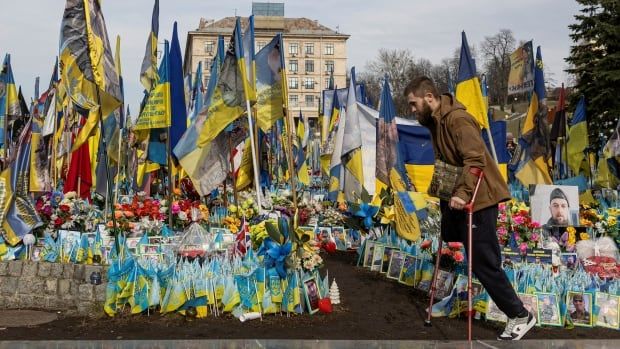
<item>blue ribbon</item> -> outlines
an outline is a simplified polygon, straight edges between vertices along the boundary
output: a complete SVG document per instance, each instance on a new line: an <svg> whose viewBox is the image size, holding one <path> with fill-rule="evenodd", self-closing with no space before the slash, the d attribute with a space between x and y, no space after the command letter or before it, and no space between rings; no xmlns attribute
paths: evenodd
<svg viewBox="0 0 620 349"><path fill-rule="evenodd" d="M376 215L379 210L379 206L374 206L367 203L362 203L360 206L358 211L354 213L355 216L363 218L363 223L366 228L370 228L374 225L373 224L372 218Z"/></svg>
<svg viewBox="0 0 620 349"><path fill-rule="evenodd" d="M258 255L264 257L263 261L266 269L275 268L280 278L284 279L286 276L285 259L290 253L292 249L292 245L290 241L282 245L278 244L270 238L266 238L258 251Z"/></svg>

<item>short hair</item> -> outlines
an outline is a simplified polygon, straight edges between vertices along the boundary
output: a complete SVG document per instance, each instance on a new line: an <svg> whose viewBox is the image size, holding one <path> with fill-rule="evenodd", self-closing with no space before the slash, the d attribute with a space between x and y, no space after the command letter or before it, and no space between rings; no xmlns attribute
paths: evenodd
<svg viewBox="0 0 620 349"><path fill-rule="evenodd" d="M406 87L404 91L404 96L407 97L411 92L417 97L423 97L427 93L431 93L436 99L440 95L435 85L431 79L425 76L420 76L413 79Z"/></svg>

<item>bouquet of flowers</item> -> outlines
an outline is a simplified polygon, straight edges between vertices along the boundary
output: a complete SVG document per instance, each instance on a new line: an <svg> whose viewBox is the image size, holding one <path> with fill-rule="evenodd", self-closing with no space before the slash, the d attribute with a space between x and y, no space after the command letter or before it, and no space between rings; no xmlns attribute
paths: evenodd
<svg viewBox="0 0 620 349"><path fill-rule="evenodd" d="M441 251L441 255L440 266L451 270L455 269L457 263L464 263L463 244L459 242L448 242L448 247L443 247ZM433 253L431 250L432 246L432 241L428 239L420 243L420 248L422 252L434 256L434 258L437 258L437 252Z"/></svg>
<svg viewBox="0 0 620 349"><path fill-rule="evenodd" d="M42 227L44 232L51 233L59 229L73 229L81 231L94 231L101 218L101 214L97 209L86 201L79 198L75 192L64 193L57 191L56 192L43 194L35 201L35 208L44 223Z"/></svg>
<svg viewBox="0 0 620 349"><path fill-rule="evenodd" d="M507 203L501 203L499 206L499 212L497 228L498 239L501 245L505 246L513 244L517 246L523 254L527 249L536 247L542 242L541 225L537 222L532 220L529 212L529 208L523 203L511 201Z"/></svg>

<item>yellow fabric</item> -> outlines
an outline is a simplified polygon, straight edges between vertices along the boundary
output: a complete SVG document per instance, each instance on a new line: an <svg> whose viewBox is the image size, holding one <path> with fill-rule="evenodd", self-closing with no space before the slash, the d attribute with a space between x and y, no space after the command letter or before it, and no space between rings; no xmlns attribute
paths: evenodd
<svg viewBox="0 0 620 349"><path fill-rule="evenodd" d="M573 173L578 174L580 170L582 163L585 158L584 150L588 145L588 136L587 125L585 121L578 123L570 128L569 133L567 148L568 158L568 164Z"/></svg>
<svg viewBox="0 0 620 349"><path fill-rule="evenodd" d="M394 207L395 215L394 213L396 230L397 234L403 238L410 241L416 241L420 239L421 233L416 213L408 213L405 209L399 195L394 195ZM426 205L420 202L423 198L421 193L413 192L407 192L417 209L418 208L422 208Z"/></svg>
<svg viewBox="0 0 620 349"><path fill-rule="evenodd" d="M469 79L458 83L456 86L456 91L455 96L458 101L466 107L468 113L471 114L478 123L481 128L489 128L486 104L482 95L481 86L478 78L474 77L473 79Z"/></svg>
<svg viewBox="0 0 620 349"><path fill-rule="evenodd" d="M157 84L154 89L150 92L145 106L139 116L133 128L135 130L142 130L156 128L163 128L171 126L170 88L170 85L168 81L164 81Z"/></svg>
<svg viewBox="0 0 620 349"><path fill-rule="evenodd" d="M242 158L238 172L237 171L236 184L237 190L240 190L248 186L252 183L253 177L253 173L252 154L250 141L251 140L247 139L245 145L242 156Z"/></svg>

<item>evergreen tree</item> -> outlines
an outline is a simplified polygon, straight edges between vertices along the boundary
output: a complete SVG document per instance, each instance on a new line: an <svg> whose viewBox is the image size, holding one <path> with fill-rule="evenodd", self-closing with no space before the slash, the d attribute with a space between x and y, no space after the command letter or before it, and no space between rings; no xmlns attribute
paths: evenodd
<svg viewBox="0 0 620 349"><path fill-rule="evenodd" d="M582 7L579 14L574 16L578 23L570 25L571 37L575 44L571 49L571 55L566 60L571 66L567 71L575 76L576 82L574 93L569 97L573 111L581 95L585 96L587 103L587 115L590 143L599 149L611 134L620 114L620 0L576 0Z"/></svg>

